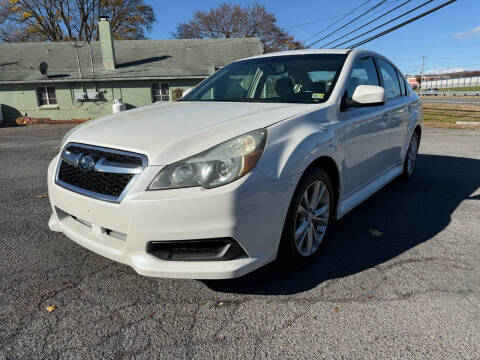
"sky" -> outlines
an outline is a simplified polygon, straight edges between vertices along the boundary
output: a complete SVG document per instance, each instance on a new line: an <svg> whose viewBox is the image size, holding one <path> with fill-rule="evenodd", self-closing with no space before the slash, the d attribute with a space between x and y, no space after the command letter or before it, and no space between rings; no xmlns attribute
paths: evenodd
<svg viewBox="0 0 480 360"><path fill-rule="evenodd" d="M424 69L425 73L446 72L454 70L480 70L480 0L459 0L404 27L361 46L380 53L390 59L406 74L417 74L421 72L422 56L426 56ZM383 0L339 0L335 1L323 0L258 0L258 3L266 6L267 10L276 16L278 26L288 31L298 39L308 43L324 37ZM178 23L188 21L197 10L204 11L217 6L222 0L184 0L180 1L146 0L153 6L157 20L149 37L153 39L167 39L172 37ZM404 2L406 0L385 0L381 5L348 26L317 44L317 47L336 39ZM368 30L425 2L427 0L412 0L394 12L367 26L363 31ZM404 17L361 38L360 40L377 33L441 4L447 0L433 0L431 3ZM365 4L343 19L340 17L366 2ZM235 4L248 4L252 1L229 1ZM348 39L362 32L358 31L345 38ZM322 30L317 36L311 37Z"/></svg>

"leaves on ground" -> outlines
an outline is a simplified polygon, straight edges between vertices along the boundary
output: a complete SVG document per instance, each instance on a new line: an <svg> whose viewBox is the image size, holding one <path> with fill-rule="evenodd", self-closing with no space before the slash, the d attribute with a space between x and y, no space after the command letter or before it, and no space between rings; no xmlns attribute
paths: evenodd
<svg viewBox="0 0 480 360"><path fill-rule="evenodd" d="M47 306L45 309L48 313L49 311L49 313L54 311L55 310L55 306L53 305L49 305L51 306Z"/></svg>
<svg viewBox="0 0 480 360"><path fill-rule="evenodd" d="M383 234L384 233L376 229L370 229L369 231L371 235L376 236L382 236Z"/></svg>
<svg viewBox="0 0 480 360"><path fill-rule="evenodd" d="M40 195L35 195L35 198L47 198L48 196L48 194L38 194Z"/></svg>
<svg viewBox="0 0 480 360"><path fill-rule="evenodd" d="M336 305L333 310L336 314L337 313L339 312L339 309Z"/></svg>

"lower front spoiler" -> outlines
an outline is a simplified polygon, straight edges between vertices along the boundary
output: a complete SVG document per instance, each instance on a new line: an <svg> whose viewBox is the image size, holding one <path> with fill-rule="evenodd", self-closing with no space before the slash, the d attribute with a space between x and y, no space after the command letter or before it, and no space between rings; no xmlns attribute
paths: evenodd
<svg viewBox="0 0 480 360"><path fill-rule="evenodd" d="M69 238L80 245L102 256L129 266L133 268L138 274L151 277L174 278L197 279L225 279L238 278L263 266L273 261L276 256L251 258L246 256L238 259L222 261L169 261L161 260L146 252L135 252L126 254L124 251L104 245L96 239L94 240L90 239L79 231L72 231L71 227L63 226L53 213L49 221L49 228L53 231L62 232Z"/></svg>

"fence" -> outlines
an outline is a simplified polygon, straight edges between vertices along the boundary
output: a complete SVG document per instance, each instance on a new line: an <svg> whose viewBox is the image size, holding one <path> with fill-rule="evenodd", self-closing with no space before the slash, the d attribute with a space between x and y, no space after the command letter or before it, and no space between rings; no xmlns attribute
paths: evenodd
<svg viewBox="0 0 480 360"><path fill-rule="evenodd" d="M424 80L421 84L421 89L445 88L469 87L480 86L480 76L476 76L474 77L467 77L459 78L447 79L427 80L429 81Z"/></svg>

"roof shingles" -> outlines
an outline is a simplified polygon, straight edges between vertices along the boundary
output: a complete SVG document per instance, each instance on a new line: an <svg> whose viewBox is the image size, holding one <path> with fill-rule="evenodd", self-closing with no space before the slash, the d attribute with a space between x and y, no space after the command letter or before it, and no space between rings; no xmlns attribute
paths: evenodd
<svg viewBox="0 0 480 360"><path fill-rule="evenodd" d="M104 69L99 42L91 42L93 64L96 80L118 79L133 80L140 78L188 78L205 77L211 74L218 68L238 59L262 54L263 50L259 38L247 38L243 39L218 39L152 40L123 40L114 42L117 67L113 70ZM78 51L81 73L79 73L75 48L72 41L63 42L0 43L0 83L42 82L47 80L38 71L39 64L43 61L47 62L49 66L47 81L79 81L80 78L89 79L93 78L88 42L78 42Z"/></svg>

